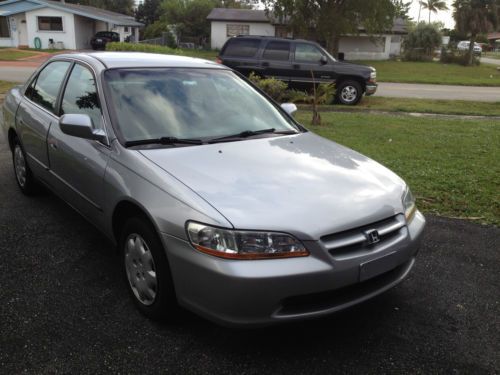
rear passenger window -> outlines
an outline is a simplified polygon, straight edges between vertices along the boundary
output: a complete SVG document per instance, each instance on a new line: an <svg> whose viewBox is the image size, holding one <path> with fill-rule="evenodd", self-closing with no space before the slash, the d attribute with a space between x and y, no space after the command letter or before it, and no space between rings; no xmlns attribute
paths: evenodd
<svg viewBox="0 0 500 375"><path fill-rule="evenodd" d="M45 108L55 114L55 107L57 98L60 88L71 62L63 61L57 61L49 64L43 69L33 81L26 91L26 96L34 102Z"/></svg>
<svg viewBox="0 0 500 375"><path fill-rule="evenodd" d="M323 55L319 49L315 46L310 44L301 43L297 43L295 50L295 61L301 61L315 63L319 63Z"/></svg>
<svg viewBox="0 0 500 375"><path fill-rule="evenodd" d="M227 45L225 49L222 54L225 56L242 57L251 57L255 56L260 44L260 40L250 39L232 39Z"/></svg>
<svg viewBox="0 0 500 375"><path fill-rule="evenodd" d="M276 60L284 60L288 61L290 53L290 43L288 42L274 41L276 42L269 42L266 47L263 54L263 59Z"/></svg>
<svg viewBox="0 0 500 375"><path fill-rule="evenodd" d="M76 63L70 75L66 86L61 105L61 115L66 114L85 114L89 115L93 122L94 126L101 127L101 111L97 91L95 80L91 72L86 68Z"/></svg>

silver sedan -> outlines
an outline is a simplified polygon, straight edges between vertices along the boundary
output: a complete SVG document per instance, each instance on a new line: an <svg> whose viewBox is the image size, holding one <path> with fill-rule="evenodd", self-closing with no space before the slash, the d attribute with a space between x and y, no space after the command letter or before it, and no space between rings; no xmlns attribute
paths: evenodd
<svg viewBox="0 0 500 375"><path fill-rule="evenodd" d="M413 267L425 221L404 181L385 167L356 152L314 134L295 121L292 114L297 108L292 104L278 105L240 76L224 66L203 60L159 54L103 53L59 55L41 66L24 86L13 88L5 98L1 123L11 147L16 180L23 194L32 195L44 184L101 230L119 249L130 294L137 307L150 318L165 318L181 305L219 323L230 325L259 325L321 316L346 308L380 294L402 281Z"/></svg>

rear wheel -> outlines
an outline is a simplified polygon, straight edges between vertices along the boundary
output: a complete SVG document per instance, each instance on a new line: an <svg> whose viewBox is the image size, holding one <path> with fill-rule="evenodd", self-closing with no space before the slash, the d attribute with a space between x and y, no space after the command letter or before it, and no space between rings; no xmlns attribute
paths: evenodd
<svg viewBox="0 0 500 375"><path fill-rule="evenodd" d="M347 81L342 81L339 85L337 89L336 98L339 103L347 105L354 105L358 103L362 98L363 92L362 88L359 82L352 80L345 80Z"/></svg>
<svg viewBox="0 0 500 375"><path fill-rule="evenodd" d="M26 195L35 195L38 191L38 186L36 180L31 171L27 163L26 159L26 155L18 138L16 137L14 140L13 145L12 154L14 170L17 183L22 193Z"/></svg>
<svg viewBox="0 0 500 375"><path fill-rule="evenodd" d="M158 320L173 314L177 309L174 288L166 254L162 244L153 227L147 220L139 217L130 218L125 224L122 233L120 243L123 259L124 272L130 294L137 308L149 318Z"/></svg>

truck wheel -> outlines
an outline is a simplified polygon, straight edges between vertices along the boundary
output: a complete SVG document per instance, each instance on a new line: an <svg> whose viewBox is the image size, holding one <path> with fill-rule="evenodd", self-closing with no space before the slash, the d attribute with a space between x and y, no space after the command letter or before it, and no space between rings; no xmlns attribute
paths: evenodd
<svg viewBox="0 0 500 375"><path fill-rule="evenodd" d="M16 181L22 193L29 196L34 195L39 191L39 187L35 178L32 173L26 160L26 155L22 146L18 138L16 137L13 143L12 155L14 171L15 173Z"/></svg>
<svg viewBox="0 0 500 375"><path fill-rule="evenodd" d="M342 104L349 105L354 105L358 103L362 97L363 91L361 85L356 81L351 80L341 81L336 91L336 101Z"/></svg>
<svg viewBox="0 0 500 375"><path fill-rule="evenodd" d="M123 228L120 240L120 247L123 259L124 272L130 294L137 308L150 319L159 320L166 318L174 314L178 308L171 274L166 254L162 243L152 225L144 218L134 217L127 220Z"/></svg>

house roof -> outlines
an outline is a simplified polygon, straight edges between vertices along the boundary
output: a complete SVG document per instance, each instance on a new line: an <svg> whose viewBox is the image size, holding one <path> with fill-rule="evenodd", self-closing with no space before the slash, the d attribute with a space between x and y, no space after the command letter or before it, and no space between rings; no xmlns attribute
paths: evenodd
<svg viewBox="0 0 500 375"><path fill-rule="evenodd" d="M268 13L264 10L242 9L220 8L214 8L207 17L207 20L212 21L222 21L245 22L280 24L286 24L288 21L280 22L273 16L272 12ZM395 19L392 27L390 31L396 34L406 34L407 32L406 21L400 18ZM363 33L364 28L361 24L358 29Z"/></svg>
<svg viewBox="0 0 500 375"><path fill-rule="evenodd" d="M3 2L0 2L0 16L9 16L44 7L44 5L41 5L32 1L7 1Z"/></svg>
<svg viewBox="0 0 500 375"><path fill-rule="evenodd" d="M119 26L134 26L138 27L145 26L141 23L136 21L134 17L93 7L76 4L72 4L49 0L8 0L0 3L0 16L6 16L41 8L50 8L59 10L85 17L110 23Z"/></svg>
<svg viewBox="0 0 500 375"><path fill-rule="evenodd" d="M246 22L271 23L270 19L264 10L241 9L225 8L214 8L207 17L207 20L212 21L223 21Z"/></svg>
<svg viewBox="0 0 500 375"><path fill-rule="evenodd" d="M498 39L500 40L500 32L493 32L488 34L487 39L490 40L494 41Z"/></svg>

